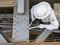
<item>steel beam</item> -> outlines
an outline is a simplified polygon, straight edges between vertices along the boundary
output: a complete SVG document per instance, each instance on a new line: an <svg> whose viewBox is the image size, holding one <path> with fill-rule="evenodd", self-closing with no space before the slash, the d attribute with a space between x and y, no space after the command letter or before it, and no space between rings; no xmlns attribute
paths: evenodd
<svg viewBox="0 0 60 45"><path fill-rule="evenodd" d="M29 23L29 19L28 15L14 15L13 22L13 27L12 40L13 42L24 41L29 41L29 30L27 30Z"/></svg>
<svg viewBox="0 0 60 45"><path fill-rule="evenodd" d="M14 28L12 26L6 25L0 25L0 27L5 28Z"/></svg>
<svg viewBox="0 0 60 45"><path fill-rule="evenodd" d="M45 30L41 33L43 34L41 34L37 37L35 42L44 42L51 33L53 31L49 30Z"/></svg>
<svg viewBox="0 0 60 45"><path fill-rule="evenodd" d="M7 43L7 42L1 34L0 35L0 43Z"/></svg>

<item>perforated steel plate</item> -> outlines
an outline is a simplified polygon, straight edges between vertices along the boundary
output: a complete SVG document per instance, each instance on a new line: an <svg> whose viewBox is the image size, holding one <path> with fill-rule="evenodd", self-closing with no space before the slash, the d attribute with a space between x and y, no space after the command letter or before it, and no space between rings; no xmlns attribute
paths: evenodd
<svg viewBox="0 0 60 45"><path fill-rule="evenodd" d="M13 20L13 31L12 36L13 34L12 39L13 42L24 41L28 41L29 39L29 30L27 30L29 22L29 17L26 15L14 15Z"/></svg>

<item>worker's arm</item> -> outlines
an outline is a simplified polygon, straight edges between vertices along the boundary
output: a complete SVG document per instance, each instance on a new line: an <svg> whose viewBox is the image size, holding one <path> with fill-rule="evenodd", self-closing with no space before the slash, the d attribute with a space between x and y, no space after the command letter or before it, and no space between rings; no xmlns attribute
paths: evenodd
<svg viewBox="0 0 60 45"><path fill-rule="evenodd" d="M30 27L33 22L36 18L34 16L34 12L35 4L31 9L31 20L32 20L28 27Z"/></svg>
<svg viewBox="0 0 60 45"><path fill-rule="evenodd" d="M45 24L41 24L37 27L41 28L45 28L50 30L57 29L59 26L59 24L57 20L53 9L50 14L50 24L49 25Z"/></svg>
<svg viewBox="0 0 60 45"><path fill-rule="evenodd" d="M37 26L28 28L28 29L39 28L43 29L44 28L51 30L56 29L59 27L59 24L55 16L54 10L52 10L50 14L50 24L49 25L45 24L41 24ZM48 18L48 17L47 16L47 18Z"/></svg>

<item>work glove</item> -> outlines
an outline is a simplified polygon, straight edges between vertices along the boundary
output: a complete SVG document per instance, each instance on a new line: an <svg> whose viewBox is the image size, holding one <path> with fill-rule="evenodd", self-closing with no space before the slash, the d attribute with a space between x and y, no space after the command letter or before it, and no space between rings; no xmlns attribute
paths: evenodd
<svg viewBox="0 0 60 45"><path fill-rule="evenodd" d="M32 27L27 28L30 29L38 28L43 29L44 29L43 25L41 23L40 25Z"/></svg>

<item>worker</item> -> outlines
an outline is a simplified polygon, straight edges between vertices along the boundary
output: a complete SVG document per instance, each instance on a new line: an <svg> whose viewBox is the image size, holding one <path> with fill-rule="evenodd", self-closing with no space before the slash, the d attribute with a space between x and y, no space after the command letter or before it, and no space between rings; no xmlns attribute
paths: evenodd
<svg viewBox="0 0 60 45"><path fill-rule="evenodd" d="M35 28L39 28L43 29L44 28L50 30L58 29L59 25L59 23L55 15L54 10L53 10L48 2L41 2L35 5L31 8L31 16L32 22L36 20L37 19L41 19L42 21L43 22L48 23L46 22L50 22L50 24L40 24L37 26L27 28L29 29ZM32 24L31 22L30 26Z"/></svg>

